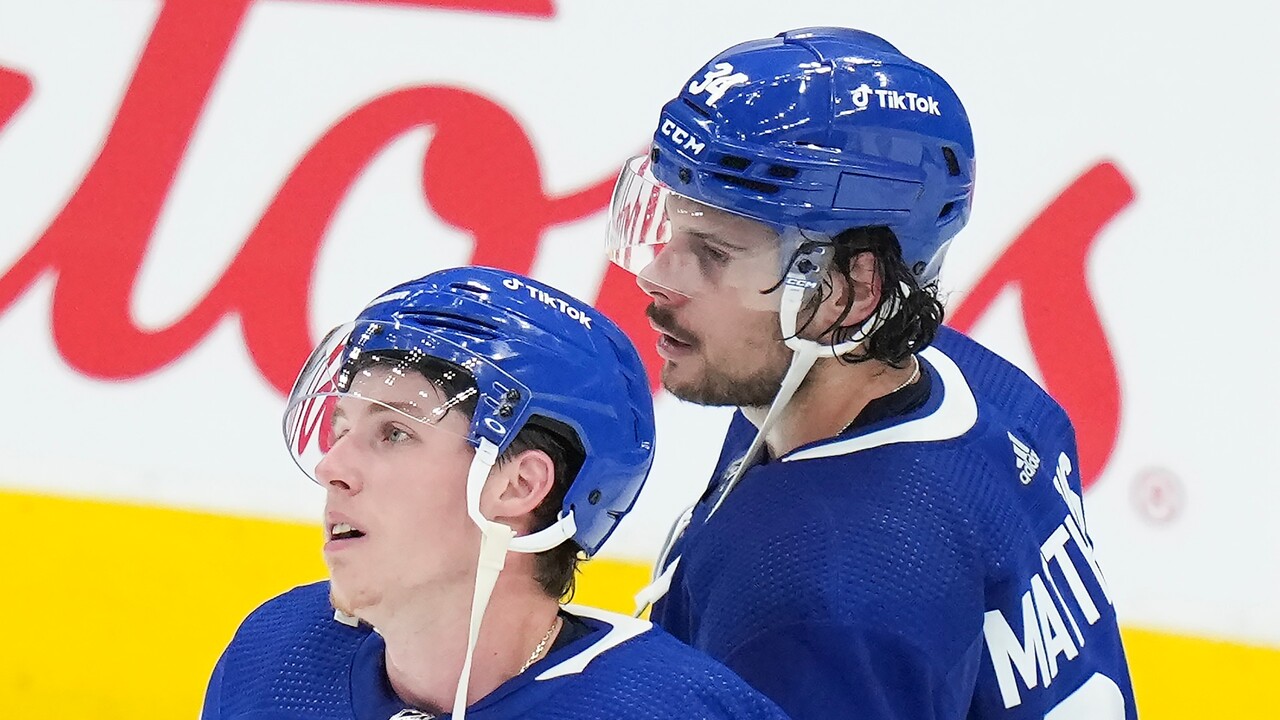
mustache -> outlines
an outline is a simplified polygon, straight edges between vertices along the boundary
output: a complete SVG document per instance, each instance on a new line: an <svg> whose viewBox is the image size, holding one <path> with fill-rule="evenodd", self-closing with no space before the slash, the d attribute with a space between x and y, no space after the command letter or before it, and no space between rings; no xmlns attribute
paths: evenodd
<svg viewBox="0 0 1280 720"><path fill-rule="evenodd" d="M653 323L661 327L664 332L679 341L691 345L696 344L692 337L692 333L678 324L675 319L673 313L670 309L651 303L646 307L645 314Z"/></svg>

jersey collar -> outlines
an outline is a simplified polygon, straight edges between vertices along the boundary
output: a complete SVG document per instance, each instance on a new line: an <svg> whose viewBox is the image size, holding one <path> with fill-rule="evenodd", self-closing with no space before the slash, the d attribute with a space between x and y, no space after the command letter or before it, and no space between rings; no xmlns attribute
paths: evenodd
<svg viewBox="0 0 1280 720"><path fill-rule="evenodd" d="M929 399L919 408L904 416L900 416L847 433L803 446L780 458L784 462L839 456L895 443L943 441L961 436L974 426L977 420L977 404L973 392L963 374L952 359L936 347L929 347L919 353L920 361L927 364L932 385Z"/></svg>

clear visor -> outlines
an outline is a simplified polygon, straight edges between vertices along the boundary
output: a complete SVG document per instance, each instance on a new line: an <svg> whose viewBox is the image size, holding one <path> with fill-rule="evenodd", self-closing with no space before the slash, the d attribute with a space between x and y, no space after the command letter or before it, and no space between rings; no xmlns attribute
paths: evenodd
<svg viewBox="0 0 1280 720"><path fill-rule="evenodd" d="M611 203L607 250L610 260L637 276L640 280L689 298L712 294L736 296L747 308L778 311L782 280L801 240L821 239L793 229L779 231L758 220L701 203L668 189L651 174L649 157L641 155L628 161L620 173Z"/></svg>
<svg viewBox="0 0 1280 720"><path fill-rule="evenodd" d="M385 452L396 445L415 440L430 444L444 440L440 432L470 440L470 412L475 406L478 393L475 380L486 361L421 329L367 322L346 324L332 330L311 354L289 397L283 423L285 441L295 462L311 479L322 484L320 465L339 441L348 441L370 453Z"/></svg>

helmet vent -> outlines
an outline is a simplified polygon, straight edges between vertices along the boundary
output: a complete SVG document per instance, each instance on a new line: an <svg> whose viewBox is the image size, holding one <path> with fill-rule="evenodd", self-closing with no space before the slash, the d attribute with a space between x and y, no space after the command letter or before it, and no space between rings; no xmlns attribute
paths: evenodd
<svg viewBox="0 0 1280 720"><path fill-rule="evenodd" d="M938 216L939 219L945 218L952 210L954 206L954 202L947 202L941 209Z"/></svg>
<svg viewBox="0 0 1280 720"><path fill-rule="evenodd" d="M839 146L828 145L817 142L804 140L799 140L793 143L796 147L804 149L831 152L841 152L842 150Z"/></svg>
<svg viewBox="0 0 1280 720"><path fill-rule="evenodd" d="M768 173L770 177L781 179L793 179L798 175L799 171L796 167L781 165L773 165L768 168Z"/></svg>
<svg viewBox="0 0 1280 720"><path fill-rule="evenodd" d="M471 281L459 282L449 285L450 289L456 290L472 294L482 299L487 299L490 290L484 285Z"/></svg>
<svg viewBox="0 0 1280 720"><path fill-rule="evenodd" d="M450 330L465 333L479 339L490 340L497 338L497 326L465 315L436 311L427 315L421 316L419 321L432 328Z"/></svg>
<svg viewBox="0 0 1280 720"><path fill-rule="evenodd" d="M710 114L706 110L687 98L681 98L684 104L700 115L705 118L710 118Z"/></svg>
<svg viewBox="0 0 1280 720"><path fill-rule="evenodd" d="M724 183L741 187L751 190L758 193L771 195L777 193L780 189L778 185L745 178L741 178L719 173L712 173L712 177Z"/></svg>
<svg viewBox="0 0 1280 720"><path fill-rule="evenodd" d="M949 175L954 176L960 175L960 166L955 153L950 147L943 146L941 149L948 169Z"/></svg>
<svg viewBox="0 0 1280 720"><path fill-rule="evenodd" d="M738 171L742 171L748 168L751 164L751 160L742 157L726 155L720 158L719 165Z"/></svg>

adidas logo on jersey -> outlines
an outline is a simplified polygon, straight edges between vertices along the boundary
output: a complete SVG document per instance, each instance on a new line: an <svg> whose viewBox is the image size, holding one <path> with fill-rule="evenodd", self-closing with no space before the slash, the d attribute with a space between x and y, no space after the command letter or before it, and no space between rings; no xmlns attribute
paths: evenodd
<svg viewBox="0 0 1280 720"><path fill-rule="evenodd" d="M404 709L392 716L389 720L433 720L438 716L411 709Z"/></svg>
<svg viewBox="0 0 1280 720"><path fill-rule="evenodd" d="M1041 569L1021 585L1026 588L1020 600L984 612L983 634L1005 708L1014 708L1024 701L1023 692L1049 687L1060 672L1076 659L1087 654L1085 649L1091 628L1107 613L1113 613L1109 590L1085 527L1082 504L1070 481L1073 465L1066 453L1059 453L1052 483L1067 504L1063 519L1040 544ZM1122 695L1111 679L1096 673L1074 692L1066 696L1048 714L1038 715L1048 718L1125 718ZM1028 465L1023 468L1024 477L1029 477L1032 459L1038 467L1040 458L1010 434L1016 453L1026 453ZM1084 581L1091 576L1097 585L1092 587ZM1065 588L1058 584L1058 578L1065 579Z"/></svg>
<svg viewBox="0 0 1280 720"><path fill-rule="evenodd" d="M1006 432L1012 443L1016 466L1019 471L1020 482L1024 485L1029 485L1040 467L1041 461L1037 453L1011 433Z"/></svg>

